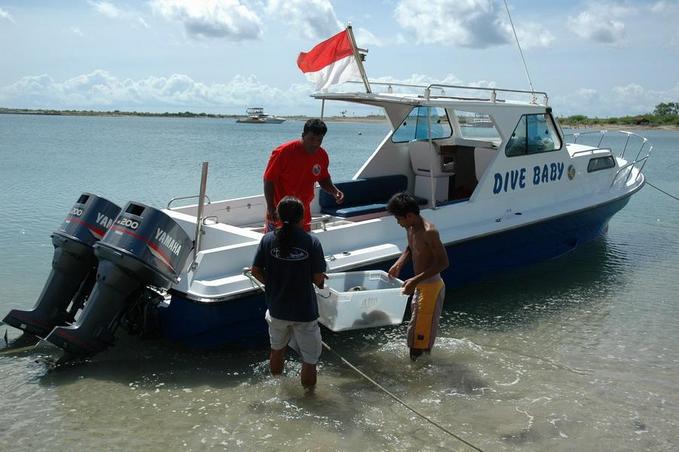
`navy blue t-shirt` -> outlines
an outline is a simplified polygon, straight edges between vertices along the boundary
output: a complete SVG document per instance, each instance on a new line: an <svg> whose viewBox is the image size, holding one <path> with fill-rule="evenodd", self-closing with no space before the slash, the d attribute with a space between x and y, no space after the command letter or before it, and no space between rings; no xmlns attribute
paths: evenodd
<svg viewBox="0 0 679 452"><path fill-rule="evenodd" d="M318 239L300 228L296 228L292 231L290 253L286 256L282 256L274 232L267 233L261 240L254 259L253 266L264 268L266 289L265 296L267 306L272 317L283 320L305 322L316 320L318 316L318 310L315 292L313 286L313 274L326 272L326 264L322 247Z"/></svg>

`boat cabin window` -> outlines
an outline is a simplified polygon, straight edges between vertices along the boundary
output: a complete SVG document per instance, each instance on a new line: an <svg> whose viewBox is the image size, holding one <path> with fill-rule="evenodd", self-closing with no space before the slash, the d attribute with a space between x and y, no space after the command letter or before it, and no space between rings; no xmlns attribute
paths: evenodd
<svg viewBox="0 0 679 452"><path fill-rule="evenodd" d="M460 133L463 138L474 139L483 139L487 141L500 141L500 136L490 115L486 114L463 111L455 110L454 114L460 127Z"/></svg>
<svg viewBox="0 0 679 452"><path fill-rule="evenodd" d="M609 156L593 158L589 161L587 170L589 172L593 172L610 168L612 168L615 166L615 162L612 156Z"/></svg>
<svg viewBox="0 0 679 452"><path fill-rule="evenodd" d="M428 126L431 122L431 137L433 140L447 138L452 135L452 130L445 109L434 107L414 107L405 119L392 135L392 141L396 143L420 140L429 140ZM430 121L427 117L431 115Z"/></svg>
<svg viewBox="0 0 679 452"><path fill-rule="evenodd" d="M561 149L562 143L550 114L532 114L522 116L507 144L505 152L508 157L554 151Z"/></svg>

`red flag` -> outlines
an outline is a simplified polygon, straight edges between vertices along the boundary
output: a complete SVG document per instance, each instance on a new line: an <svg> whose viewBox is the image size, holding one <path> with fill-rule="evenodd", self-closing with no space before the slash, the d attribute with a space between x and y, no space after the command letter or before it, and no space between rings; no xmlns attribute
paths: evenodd
<svg viewBox="0 0 679 452"><path fill-rule="evenodd" d="M360 72L354 56L354 51L348 31L345 30L322 42L309 51L300 53L297 60L297 65L305 74L308 79L315 82L318 89L325 89L333 84L342 83L349 80L361 80Z"/></svg>

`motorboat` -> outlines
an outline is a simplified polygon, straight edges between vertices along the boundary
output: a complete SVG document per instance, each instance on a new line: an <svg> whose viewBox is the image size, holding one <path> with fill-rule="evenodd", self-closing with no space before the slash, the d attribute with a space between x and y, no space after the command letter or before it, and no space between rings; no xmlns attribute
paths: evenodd
<svg viewBox="0 0 679 452"><path fill-rule="evenodd" d="M613 133L600 133L594 143L584 144L584 133L567 140L544 92L431 84L394 91L394 84L385 84L380 91L316 92L313 97L324 102L349 102L383 109L390 130L350 180L336 183L346 196L341 206L318 188L312 207L312 231L322 243L329 272L387 270L407 245L404 231L386 211L386 203L393 194L406 190L420 199L422 215L437 225L452 265L441 275L450 289L499 272L558 257L602 236L611 218L646 184L642 170L653 149L644 137L622 130L619 149L606 143ZM111 345L120 324L139 330L155 325L166 338L194 347L214 347L267 340L263 291L246 272L264 232L265 195L206 202L207 170L206 163L196 204L159 209L131 201L122 209L93 194L83 194L53 237L55 252L52 274L33 310L9 312L4 322L40 336L74 354L93 354ZM480 128L462 126L471 118L488 118Z"/></svg>
<svg viewBox="0 0 679 452"><path fill-rule="evenodd" d="M247 117L237 119L237 123L264 124L278 124L282 123L286 120L280 117L272 116L265 114L262 107L251 107L246 110Z"/></svg>

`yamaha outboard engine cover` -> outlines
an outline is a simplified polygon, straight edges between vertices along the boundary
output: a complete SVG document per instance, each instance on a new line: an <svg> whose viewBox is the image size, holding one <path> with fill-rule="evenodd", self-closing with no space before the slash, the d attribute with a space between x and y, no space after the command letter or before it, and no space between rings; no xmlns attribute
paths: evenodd
<svg viewBox="0 0 679 452"><path fill-rule="evenodd" d="M63 325L72 320L93 285L97 262L93 249L94 244L103 238L121 209L110 201L90 193L82 193L58 230L53 233L51 237L55 248L52 263L52 270L36 303L32 310L12 310L4 319L5 323L40 337L44 337L57 325ZM66 309L73 300L73 305L70 310Z"/></svg>
<svg viewBox="0 0 679 452"><path fill-rule="evenodd" d="M115 330L130 304L147 284L160 288L168 288L177 281L192 249L193 242L177 223L161 211L139 203L129 202L103 239L95 245L94 252L99 261L95 283L85 308L75 324L54 329L46 339L73 354L90 355L101 351L113 343Z"/></svg>

